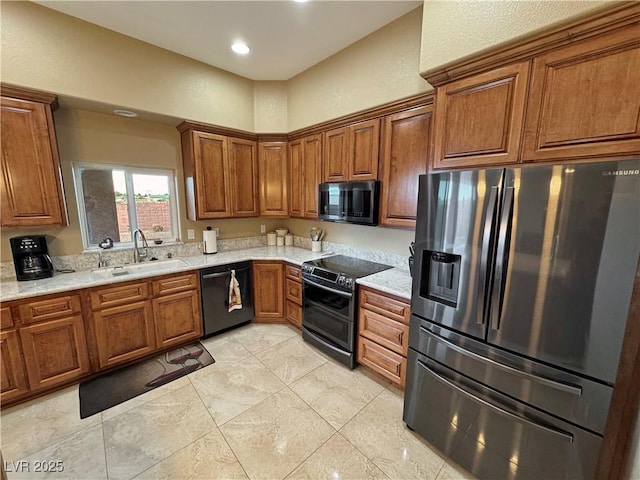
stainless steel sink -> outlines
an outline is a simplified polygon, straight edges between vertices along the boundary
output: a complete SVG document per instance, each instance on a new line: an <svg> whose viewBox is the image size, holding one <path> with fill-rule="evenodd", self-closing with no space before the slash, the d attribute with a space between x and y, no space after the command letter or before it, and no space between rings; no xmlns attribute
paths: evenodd
<svg viewBox="0 0 640 480"><path fill-rule="evenodd" d="M171 259L173 260L159 261L154 261L103 268L92 270L92 274L95 278L102 279L139 274L161 272L187 266L185 262L180 259Z"/></svg>

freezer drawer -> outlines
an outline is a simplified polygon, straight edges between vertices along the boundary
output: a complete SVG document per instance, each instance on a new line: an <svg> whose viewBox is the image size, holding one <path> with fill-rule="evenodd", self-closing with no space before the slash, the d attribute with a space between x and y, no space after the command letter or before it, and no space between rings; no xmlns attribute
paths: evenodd
<svg viewBox="0 0 640 480"><path fill-rule="evenodd" d="M602 437L560 420L483 385L433 360L410 349L408 359L408 368L404 415L405 423L456 462L481 479L513 478L518 479L593 479Z"/></svg>
<svg viewBox="0 0 640 480"><path fill-rule="evenodd" d="M542 410L599 434L603 433L613 388L500 350L462 336L417 317L411 317L410 344L411 348L488 386Z"/></svg>

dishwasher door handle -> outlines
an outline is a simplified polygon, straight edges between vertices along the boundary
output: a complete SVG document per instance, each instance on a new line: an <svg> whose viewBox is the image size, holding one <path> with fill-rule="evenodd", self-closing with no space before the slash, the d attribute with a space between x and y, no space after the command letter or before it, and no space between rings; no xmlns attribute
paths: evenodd
<svg viewBox="0 0 640 480"><path fill-rule="evenodd" d="M230 275L231 271L232 270L228 270L228 271L218 273L208 274L202 275L202 279L220 278L221 277L228 275ZM242 272L247 271L250 269L248 268L242 268L244 269L239 269L235 270L236 274Z"/></svg>
<svg viewBox="0 0 640 480"><path fill-rule="evenodd" d="M208 274L202 275L202 279L207 279L218 278L226 276L230 274L230 270L226 272L216 273L212 274Z"/></svg>

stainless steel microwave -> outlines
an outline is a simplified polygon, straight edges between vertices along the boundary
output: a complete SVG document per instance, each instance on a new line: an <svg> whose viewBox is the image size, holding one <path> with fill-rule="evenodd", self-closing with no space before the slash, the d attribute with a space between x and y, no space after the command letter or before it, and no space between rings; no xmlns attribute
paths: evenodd
<svg viewBox="0 0 640 480"><path fill-rule="evenodd" d="M351 182L321 183L319 187L319 218L326 221L371 225L378 225L379 203L379 193L380 187L378 181L355 181Z"/></svg>

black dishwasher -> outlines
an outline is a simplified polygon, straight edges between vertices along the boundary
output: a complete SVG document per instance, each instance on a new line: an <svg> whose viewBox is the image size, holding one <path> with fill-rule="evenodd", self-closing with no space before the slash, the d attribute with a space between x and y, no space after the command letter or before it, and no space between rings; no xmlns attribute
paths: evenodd
<svg viewBox="0 0 640 480"><path fill-rule="evenodd" d="M251 261L237 263L211 267L200 270L201 288L201 299L203 319L203 336L207 337L220 332L253 320L254 313L252 291ZM235 276L239 284L242 303L242 308L229 312L229 290L231 279L231 270L235 270Z"/></svg>

